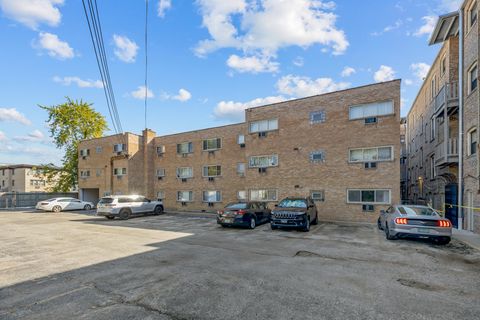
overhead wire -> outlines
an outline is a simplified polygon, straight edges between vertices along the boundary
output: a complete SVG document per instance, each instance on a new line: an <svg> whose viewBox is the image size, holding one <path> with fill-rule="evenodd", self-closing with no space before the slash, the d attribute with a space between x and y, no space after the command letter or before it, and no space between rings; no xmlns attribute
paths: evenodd
<svg viewBox="0 0 480 320"><path fill-rule="evenodd" d="M147 128L147 109L148 89L148 38L148 0L146 0L145 15L145 39L144 37L145 45L145 80L144 85L145 89L144 106L145 127L146 130Z"/></svg>

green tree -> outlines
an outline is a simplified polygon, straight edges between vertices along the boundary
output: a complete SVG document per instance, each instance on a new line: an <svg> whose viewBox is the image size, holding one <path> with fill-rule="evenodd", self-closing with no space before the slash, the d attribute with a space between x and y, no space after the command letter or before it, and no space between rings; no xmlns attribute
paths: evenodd
<svg viewBox="0 0 480 320"><path fill-rule="evenodd" d="M46 165L42 170L42 174L46 177L47 181L55 183L52 192L67 192L77 185L78 181L78 144L81 140L100 137L103 135L104 131L108 129L107 123L103 115L93 109L92 104L81 101L72 100L66 96L67 101L62 104L51 106L38 106L48 112L48 122L50 129L50 134L57 148L64 150L65 153L62 159L62 168L58 169L52 164Z"/></svg>

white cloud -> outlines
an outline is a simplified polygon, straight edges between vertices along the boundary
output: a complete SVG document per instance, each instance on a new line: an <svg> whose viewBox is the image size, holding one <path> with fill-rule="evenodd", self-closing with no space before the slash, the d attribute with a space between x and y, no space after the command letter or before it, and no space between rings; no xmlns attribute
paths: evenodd
<svg viewBox="0 0 480 320"><path fill-rule="evenodd" d="M182 88L178 91L178 95L173 96L172 99L177 100L183 102L187 101L191 99L191 93L185 89Z"/></svg>
<svg viewBox="0 0 480 320"><path fill-rule="evenodd" d="M145 93L147 96L147 98L154 98L154 94L150 89L145 87L146 86L139 86L138 88L130 93L130 95L134 98L142 100L145 99Z"/></svg>
<svg viewBox="0 0 480 320"><path fill-rule="evenodd" d="M427 64L422 62L418 62L420 63L414 63L410 65L410 68L415 76L422 82L427 75L430 69L430 65Z"/></svg>
<svg viewBox="0 0 480 320"><path fill-rule="evenodd" d="M307 77L303 77L291 75L287 75L279 79L276 84L277 88L280 93L296 97L303 97L316 95L340 90L348 88L350 84L346 82L336 82L330 78L325 78L311 79Z"/></svg>
<svg viewBox="0 0 480 320"><path fill-rule="evenodd" d="M356 71L354 68L347 66L342 70L341 75L343 77L348 77L357 72Z"/></svg>
<svg viewBox="0 0 480 320"><path fill-rule="evenodd" d="M301 57L299 56L295 58L292 62L295 66L300 67L302 67L304 64L304 59Z"/></svg>
<svg viewBox="0 0 480 320"><path fill-rule="evenodd" d="M12 139L18 142L30 142L45 143L49 143L51 142L49 138L45 137L45 136L40 130L36 129L30 133L25 136L16 136Z"/></svg>
<svg viewBox="0 0 480 320"><path fill-rule="evenodd" d="M74 58L75 54L74 51L67 42L60 40L57 35L46 32L40 32L39 37L34 46L42 50L46 50L48 55L61 60Z"/></svg>
<svg viewBox="0 0 480 320"><path fill-rule="evenodd" d="M410 79L405 79L404 81L405 85L407 85L408 86L413 84L413 81Z"/></svg>
<svg viewBox="0 0 480 320"><path fill-rule="evenodd" d="M394 24L386 26L382 31L378 31L374 32L371 33L372 36L379 36L385 33L398 29L403 25L403 21L401 20L397 20Z"/></svg>
<svg viewBox="0 0 480 320"><path fill-rule="evenodd" d="M279 63L271 61L269 57L261 56L240 57L236 55L231 55L227 61L227 65L231 68L241 73L248 72L252 73L273 72L277 72Z"/></svg>
<svg viewBox="0 0 480 320"><path fill-rule="evenodd" d="M393 80L395 76L395 72L392 67L383 65L381 65L379 69L374 74L374 80L377 82L383 82Z"/></svg>
<svg viewBox="0 0 480 320"><path fill-rule="evenodd" d="M234 122L239 122L244 120L244 113L245 109L254 107L264 105L280 102L287 100L284 96L270 96L263 98L259 98L246 102L222 101L218 103L214 110L213 114L216 119L223 119L228 120Z"/></svg>
<svg viewBox="0 0 480 320"><path fill-rule="evenodd" d="M261 0L257 1L237 0L198 0L203 20L203 25L209 32L211 38L199 42L195 49L196 55L203 56L222 48L234 48L242 51L248 56L254 56L275 57L279 49L291 46L298 46L305 48L315 44L320 44L332 50L333 54L341 54L345 52L349 44L343 31L336 27L337 15L329 11L335 8L334 2L324 2L317 0Z"/></svg>
<svg viewBox="0 0 480 320"><path fill-rule="evenodd" d="M127 37L114 34L113 39L115 46L114 53L117 57L119 59L124 62L131 63L135 62L135 59L139 48L138 45Z"/></svg>
<svg viewBox="0 0 480 320"><path fill-rule="evenodd" d="M78 77L64 77L62 78L58 76L53 77L53 81L61 84L66 86L70 86L72 84L76 84L78 87L83 88L103 88L103 82L99 80L92 80L90 79L84 80Z"/></svg>
<svg viewBox="0 0 480 320"><path fill-rule="evenodd" d="M5 108L0 108L0 122L4 121L8 121L17 122L26 125L30 125L31 123L32 122L14 108L9 108L11 109Z"/></svg>
<svg viewBox="0 0 480 320"><path fill-rule="evenodd" d="M415 31L413 35L419 37L425 35L431 36L430 35L434 30L438 17L436 16L425 16L421 18L424 22L424 24Z"/></svg>
<svg viewBox="0 0 480 320"><path fill-rule="evenodd" d="M50 26L58 26L61 20L61 14L57 6L63 5L64 0L0 0L0 7L5 15L6 16L23 24L32 29L36 30L41 23L44 23Z"/></svg>
<svg viewBox="0 0 480 320"><path fill-rule="evenodd" d="M7 139L7 138L4 132L0 131L0 141L6 141Z"/></svg>
<svg viewBox="0 0 480 320"><path fill-rule="evenodd" d="M165 16L165 12L171 8L171 0L159 0L158 5L157 12L158 16L163 18Z"/></svg>

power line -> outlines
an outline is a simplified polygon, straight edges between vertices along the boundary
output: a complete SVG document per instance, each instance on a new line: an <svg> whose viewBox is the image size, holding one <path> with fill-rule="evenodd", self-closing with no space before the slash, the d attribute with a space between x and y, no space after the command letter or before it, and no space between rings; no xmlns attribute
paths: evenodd
<svg viewBox="0 0 480 320"><path fill-rule="evenodd" d="M147 109L148 89L147 85L148 83L148 0L146 0L145 15L145 67L145 85L144 83L145 91L144 111L145 115L145 129L147 129Z"/></svg>

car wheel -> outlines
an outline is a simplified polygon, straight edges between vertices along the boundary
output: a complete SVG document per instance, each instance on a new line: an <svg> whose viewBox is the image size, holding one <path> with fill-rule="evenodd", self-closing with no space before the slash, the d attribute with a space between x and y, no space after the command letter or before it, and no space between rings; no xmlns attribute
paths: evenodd
<svg viewBox="0 0 480 320"><path fill-rule="evenodd" d="M119 213L119 217L120 219L125 220L129 219L130 215L130 210L128 209L122 209Z"/></svg>
<svg viewBox="0 0 480 320"><path fill-rule="evenodd" d="M249 226L250 229L255 229L256 225L256 221L255 217L250 217L250 221Z"/></svg>
<svg viewBox="0 0 480 320"><path fill-rule="evenodd" d="M107 219L112 220L116 217L113 216L106 216Z"/></svg>
<svg viewBox="0 0 480 320"><path fill-rule="evenodd" d="M307 219L305 225L302 230L305 232L309 232L310 230L310 217L307 217Z"/></svg>
<svg viewBox="0 0 480 320"><path fill-rule="evenodd" d="M61 212L62 208L59 206L57 205L53 207L52 210L52 211L56 213Z"/></svg>
<svg viewBox="0 0 480 320"><path fill-rule="evenodd" d="M318 223L318 213L317 211L315 218L312 222L311 224L313 225L317 225Z"/></svg>
<svg viewBox="0 0 480 320"><path fill-rule="evenodd" d="M383 230L382 229L380 218L378 218L377 222L377 226L379 230Z"/></svg>
<svg viewBox="0 0 480 320"><path fill-rule="evenodd" d="M270 223L271 229L272 230L276 230L277 228L277 227L271 224Z"/></svg>
<svg viewBox="0 0 480 320"><path fill-rule="evenodd" d="M87 204L87 205L84 206L84 210L91 210L91 206Z"/></svg>
<svg viewBox="0 0 480 320"><path fill-rule="evenodd" d="M448 244L451 240L451 238L449 237L440 237L442 238L438 238L434 239L435 243L439 245L444 245Z"/></svg>
<svg viewBox="0 0 480 320"><path fill-rule="evenodd" d="M163 213L163 207L161 206L156 206L154 210L154 215L159 215Z"/></svg>
<svg viewBox="0 0 480 320"><path fill-rule="evenodd" d="M385 230L386 239L389 240L394 240L398 237L391 235L389 230L388 225L386 225Z"/></svg>

